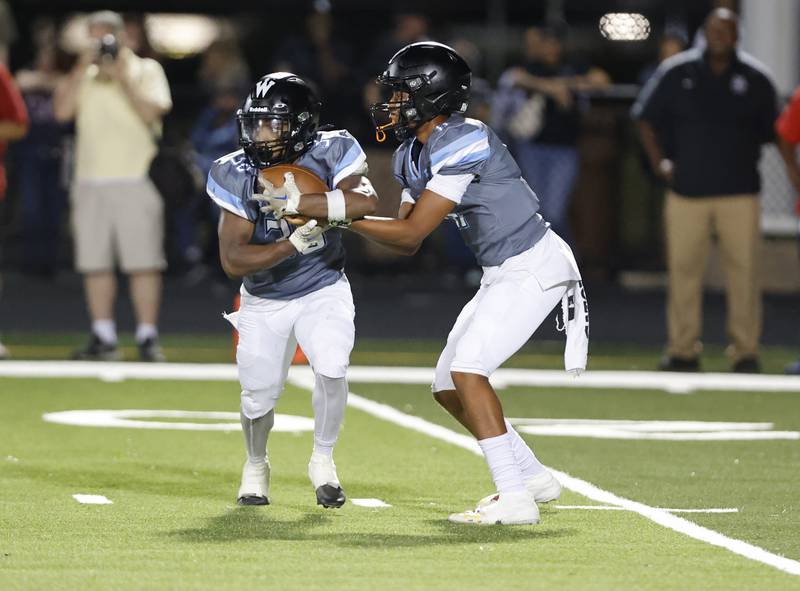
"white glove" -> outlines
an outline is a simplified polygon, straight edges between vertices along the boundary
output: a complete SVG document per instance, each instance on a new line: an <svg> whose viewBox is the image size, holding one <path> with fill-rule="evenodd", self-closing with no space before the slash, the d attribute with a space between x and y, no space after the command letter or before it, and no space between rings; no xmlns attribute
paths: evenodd
<svg viewBox="0 0 800 591"><path fill-rule="evenodd" d="M277 189L270 181L263 179L259 174L257 178L263 192L253 194L253 199L257 201L261 204L260 211L264 213L274 212L275 218L280 219L285 215L297 215L301 193L297 186L294 179L293 173L289 172L284 174L284 185Z"/></svg>
<svg viewBox="0 0 800 591"><path fill-rule="evenodd" d="M325 228L318 226L317 220L312 219L304 225L297 228L291 234L288 239L300 254L306 255L319 250L325 246L325 240L323 234L327 227Z"/></svg>

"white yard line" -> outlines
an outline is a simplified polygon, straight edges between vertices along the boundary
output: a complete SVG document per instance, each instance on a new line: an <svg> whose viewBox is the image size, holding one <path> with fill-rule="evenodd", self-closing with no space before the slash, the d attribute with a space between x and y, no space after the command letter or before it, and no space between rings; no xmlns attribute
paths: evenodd
<svg viewBox="0 0 800 591"><path fill-rule="evenodd" d="M705 373L693 374L635 371L588 371L578 379L560 370L499 369L492 377L492 383L499 388L512 386L585 388L592 389L648 389L679 393L688 393L699 390L722 390L785 393L800 393L800 377L794 376ZM156 364L125 362L23 361L1 361L0 366L0 377L55 377L96 378L111 381L130 379L228 380L237 380L236 366L232 364ZM431 384L433 377L433 368L362 366L351 366L348 371L348 382L355 383ZM290 375L300 378L312 374L309 366L292 366Z"/></svg>
<svg viewBox="0 0 800 591"><path fill-rule="evenodd" d="M672 513L738 513L738 508L719 508L697 509L658 508L658 509ZM626 511L626 508L620 506L598 505L553 505L554 508L562 510L607 510Z"/></svg>
<svg viewBox="0 0 800 591"><path fill-rule="evenodd" d="M800 575L800 562L783 557L743 541L731 538L672 514L669 510L650 506L621 497L585 481L560 471L551 469L563 486L585 497L597 502L635 512L658 524L693 538L728 550L749 559L763 563L793 575ZM420 418L406 414L392 407L351 393L348 400L350 405L371 415L463 448L478 455L482 455L479 447L474 439ZM299 386L307 387L307 382L300 381Z"/></svg>
<svg viewBox="0 0 800 591"><path fill-rule="evenodd" d="M78 502L82 504L86 504L103 505L113 504L113 502L106 497L102 495L88 494L73 494L72 497Z"/></svg>
<svg viewBox="0 0 800 591"><path fill-rule="evenodd" d="M676 375L653 372L588 372L578 379L558 371L510 370L496 371L497 382L509 385L587 387L602 388L645 388L673 391L691 391L696 389L784 392L800 392L800 379L796 377L716 374ZM79 377L159 379L223 380L236 379L236 368L232 365L104 363L80 362L1 362L0 376L33 377ZM698 525L665 510L627 499L563 472L552 470L563 486L593 501L633 511L658 524L703 542L723 548L749 559L763 563L790 574L800 575L800 562L771 553L764 549ZM349 404L353 407L381 419L455 445L478 455L483 455L474 439L423 419L402 412L393 407L350 393ZM400 383L429 383L433 373L431 369L407 368L351 367L348 376L349 382ZM307 389L314 387L310 368L294 366L289 375L290 382Z"/></svg>
<svg viewBox="0 0 800 591"><path fill-rule="evenodd" d="M374 498L363 498L357 499L353 498L355 499L350 499L350 503L357 506L369 508L390 508L393 506L385 502L380 499Z"/></svg>

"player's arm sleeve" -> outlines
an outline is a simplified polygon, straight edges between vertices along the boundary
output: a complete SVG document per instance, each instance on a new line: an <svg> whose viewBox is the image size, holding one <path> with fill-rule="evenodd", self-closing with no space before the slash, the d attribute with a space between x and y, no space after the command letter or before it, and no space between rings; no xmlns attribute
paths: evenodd
<svg viewBox="0 0 800 591"><path fill-rule="evenodd" d="M800 143L800 87L794 93L788 105L785 107L775 123L775 128L777 133L782 139L791 144L795 144Z"/></svg>
<svg viewBox="0 0 800 591"><path fill-rule="evenodd" d="M433 141L431 147L431 169L432 177L425 188L459 204L468 186L481 172L490 155L490 146L488 132L484 127L466 126L453 130L449 130Z"/></svg>
<svg viewBox="0 0 800 591"><path fill-rule="evenodd" d="M343 131L331 144L328 155L331 159L332 183L332 187L337 187L340 181L350 176L357 175L364 175L367 171L366 155L357 140L347 132Z"/></svg>
<svg viewBox="0 0 800 591"><path fill-rule="evenodd" d="M242 195L244 183L237 188L232 180L229 167L223 158L214 163L208 175L206 189L208 195L218 206L238 216L253 222L257 216L246 203Z"/></svg>

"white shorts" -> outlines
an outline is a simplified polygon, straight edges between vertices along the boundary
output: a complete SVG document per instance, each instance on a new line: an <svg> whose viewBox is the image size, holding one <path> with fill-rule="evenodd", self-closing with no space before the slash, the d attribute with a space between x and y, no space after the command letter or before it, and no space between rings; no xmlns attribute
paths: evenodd
<svg viewBox="0 0 800 591"><path fill-rule="evenodd" d="M334 378L340 378L345 376L354 342L354 305L348 280L344 275L336 283L292 300L265 299L242 292L238 321L239 340L236 355L241 392L241 408L245 416L252 419L262 416L274 408L283 390L289 367L298 342L308 359L315 373Z"/></svg>
<svg viewBox="0 0 800 591"><path fill-rule="evenodd" d="M438 360L432 387L433 392L456 389L450 372L474 373L487 377L524 345L564 296L571 281L580 280L580 274L570 247L550 229L541 240L529 250L508 259L499 266L485 267L479 290L461 311L447 339L447 343Z"/></svg>

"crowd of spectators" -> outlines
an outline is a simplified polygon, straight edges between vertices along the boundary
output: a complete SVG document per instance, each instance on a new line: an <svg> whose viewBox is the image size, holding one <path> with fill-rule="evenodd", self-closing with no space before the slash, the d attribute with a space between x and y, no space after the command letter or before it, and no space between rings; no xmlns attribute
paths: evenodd
<svg viewBox="0 0 800 591"><path fill-rule="evenodd" d="M161 359L156 330L162 272L166 268L195 277L218 273L216 228L219 212L204 195L204 180L214 159L238 148L234 115L253 79L264 72L252 72L236 35L224 35L212 42L198 61L194 95L199 97L188 121L162 136L162 120L171 109L170 89L158 56L150 45L142 17L103 12L89 16L87 51L71 57L62 50L55 24L44 20L31 32L36 49L34 61L15 72L16 84L0 65L5 98L0 113L0 151L12 140L20 240L24 243L21 271L49 276L71 262L82 275L92 324L90 344L78 357L116 356L116 331L112 315L118 269L127 274L138 323L137 334L142 359ZM755 166L761 144L774 140L775 100L772 84L736 48L737 25L733 13L716 11L698 37L701 48L686 53L686 33L667 30L659 42L657 60L642 70L639 80L645 89L633 111L643 136L643 160L651 175L669 187L666 200L667 258L670 282L668 317L669 343L663 369L698 369L702 271L712 234L718 237L728 269L729 330L735 369L757 372L760 317L756 254L758 250L758 177ZM495 85L485 77L481 51L470 38L442 39L458 49L475 71L469 115L490 123L512 149L525 179L539 195L543 216L568 240L572 234L567 213L580 167L579 142L588 96L612 85L610 76L594 64L577 62L566 49L569 31L563 21L527 28L516 58L511 57ZM406 44L434 37L428 18L419 14L397 14L392 28L362 57L335 32L338 24L326 10L309 14L303 30L280 40L270 55L268 69L294 72L316 83L324 100L323 120L353 131L369 151L378 149L371 139L365 107L380 99L373 77L391 55ZM444 251L451 264L467 269L473 262L457 238L444 230ZM735 138L712 136L716 123L723 135L736 127L724 118L751 117L752 126ZM724 143L728 152L715 155L716 167L707 168L701 140ZM18 33L8 18L0 36L0 58L7 58L7 45ZM73 256L62 254L69 210ZM690 64L691 74L681 76L674 64ZM741 100L754 101L743 116ZM8 6L0 0L0 14L10 15ZM794 182L800 173L788 164Z"/></svg>

